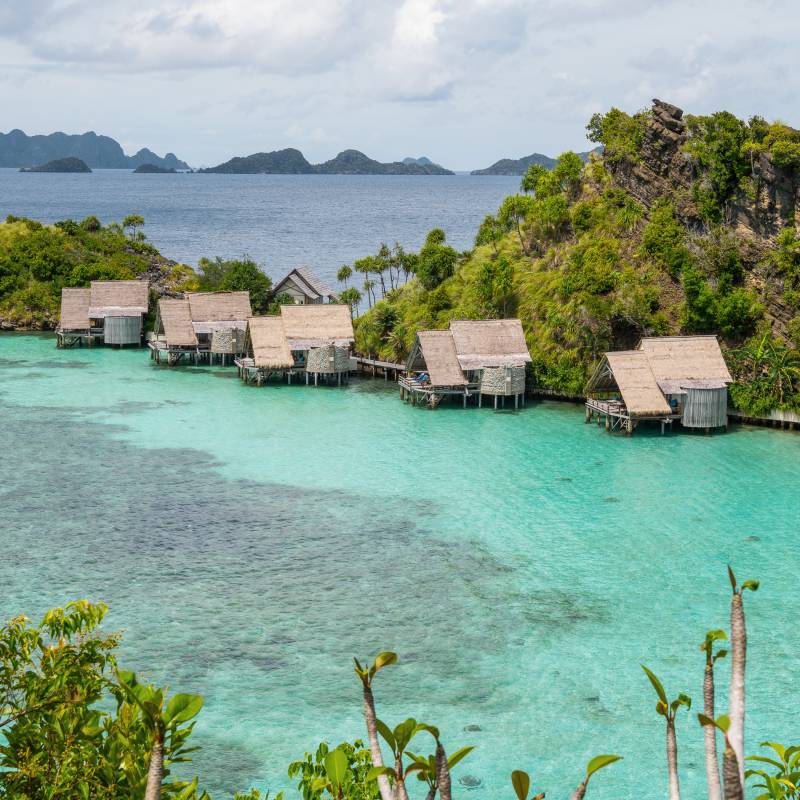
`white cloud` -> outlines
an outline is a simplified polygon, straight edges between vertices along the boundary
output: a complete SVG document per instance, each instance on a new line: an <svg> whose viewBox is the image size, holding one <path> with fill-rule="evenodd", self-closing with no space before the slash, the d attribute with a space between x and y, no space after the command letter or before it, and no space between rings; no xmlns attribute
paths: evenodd
<svg viewBox="0 0 800 800"><path fill-rule="evenodd" d="M775 0L765 15L763 3L751 0L543 0L155 0L90 2L86 0L0 0L0 76L6 125L35 131L96 129L139 146L173 150L193 163L216 163L233 155L288 146L299 146L311 160L324 160L345 147L360 147L376 158L393 159L414 151L456 168L483 166L498 157L585 147L583 127L590 113L614 105L638 110L657 95L701 113L726 106L736 114L793 117L798 86L794 36L800 12L789 0Z"/></svg>

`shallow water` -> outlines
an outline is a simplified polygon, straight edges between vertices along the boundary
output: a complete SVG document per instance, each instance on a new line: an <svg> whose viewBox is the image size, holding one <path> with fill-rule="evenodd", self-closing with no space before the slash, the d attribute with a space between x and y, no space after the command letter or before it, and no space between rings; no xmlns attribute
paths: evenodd
<svg viewBox="0 0 800 800"><path fill-rule="evenodd" d="M749 751L764 739L798 741L798 663L796 648L800 436L740 426L723 435L611 436L584 421L580 406L534 403L517 413L443 407L433 413L404 405L384 381L356 380L345 390L299 386L243 387L230 369L157 369L143 351L57 350L52 336L0 335L0 509L0 615L33 614L78 596L105 600L112 606L106 628L125 630L124 663L177 690L202 692L208 699L196 732L202 748L193 765L216 797L247 786L286 788L285 765L324 738L334 742L363 735L359 693L350 658L395 648L401 664L381 673L375 686L380 716L394 724L410 715L441 726L446 746L478 745L453 776L479 786L459 794L477 798L511 797L508 773L526 768L550 798L567 797L590 755L613 751L626 757L593 781L593 800L665 797L662 729L640 661L660 673L670 693L686 690L701 704L702 660L698 647L707 628L727 626L727 562L744 577L761 578L760 592L747 598L749 633ZM694 716L682 715L679 725L681 777L686 798L704 796L702 737Z"/></svg>

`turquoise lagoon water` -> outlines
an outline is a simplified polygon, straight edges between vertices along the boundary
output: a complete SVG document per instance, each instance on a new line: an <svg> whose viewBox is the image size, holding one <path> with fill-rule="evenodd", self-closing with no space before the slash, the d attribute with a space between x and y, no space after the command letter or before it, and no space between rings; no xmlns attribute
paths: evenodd
<svg viewBox="0 0 800 800"><path fill-rule="evenodd" d="M112 608L105 627L125 630L124 663L177 690L202 692L208 699L196 732L202 748L193 765L217 797L246 786L286 788L285 765L324 738L333 742L362 735L359 688L350 661L391 647L400 653L400 664L380 674L376 687L379 715L393 724L410 715L441 726L446 746L478 745L454 775L480 784L458 795L479 798L510 797L509 772L524 767L551 798L568 796L590 755L610 751L626 756L591 788L594 800L664 797L663 732L640 661L661 673L670 693L686 690L701 703L702 663L698 645L709 627L726 626L729 593L724 564L731 561L742 578L760 577L763 588L747 600L750 637L749 750L763 739L799 739L796 641L800 436L738 426L725 435L612 436L584 423L581 407L537 402L516 413L453 407L430 412L404 405L384 381L356 380L345 390L299 386L243 387L231 369L157 369L143 351L56 350L52 336L0 336L0 614L34 614L78 596L106 600ZM679 721L680 767L686 797L704 796L701 735L693 716Z"/></svg>

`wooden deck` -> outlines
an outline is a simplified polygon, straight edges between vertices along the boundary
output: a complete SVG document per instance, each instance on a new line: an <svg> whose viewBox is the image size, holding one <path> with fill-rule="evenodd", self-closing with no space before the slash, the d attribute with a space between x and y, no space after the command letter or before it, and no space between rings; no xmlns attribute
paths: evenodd
<svg viewBox="0 0 800 800"><path fill-rule="evenodd" d="M616 430L623 431L630 436L640 421L650 420L660 422L662 435L664 434L666 425L671 425L674 420L680 420L681 414L659 415L649 417L637 416L632 416L623 402L619 400L602 400L594 398L587 398L585 402L586 410L585 422L590 423L596 415L598 426L604 421L606 430L612 432Z"/></svg>
<svg viewBox="0 0 800 800"><path fill-rule="evenodd" d="M290 386L294 377L301 381L305 375L305 385L311 385L311 374L313 374L313 384L316 386L320 384L340 386L349 382L350 372L328 373L309 373L304 366L276 369L272 368L256 367L252 357L241 356L234 359L238 375L244 383L259 386L266 384L271 378L276 377L281 381L285 379Z"/></svg>
<svg viewBox="0 0 800 800"><path fill-rule="evenodd" d="M209 346L170 347L163 341L152 339L147 342L151 359L160 365L164 359L169 367L183 363L195 365L203 364L227 366L234 363L237 354L227 353L212 353Z"/></svg>
<svg viewBox="0 0 800 800"><path fill-rule="evenodd" d="M402 372L406 371L406 365L358 356L355 357L358 369L376 377L381 372L385 380L389 380L390 374L393 380L398 380Z"/></svg>

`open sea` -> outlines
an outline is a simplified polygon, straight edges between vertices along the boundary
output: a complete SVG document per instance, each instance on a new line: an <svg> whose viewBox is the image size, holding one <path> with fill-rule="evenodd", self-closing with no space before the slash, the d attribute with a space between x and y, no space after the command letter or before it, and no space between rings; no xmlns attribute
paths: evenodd
<svg viewBox="0 0 800 800"><path fill-rule="evenodd" d="M519 178L506 176L412 176L135 174L127 170L96 170L89 174L22 173L12 169L0 169L0 220L11 214L51 222L67 218L80 219L94 213L103 223L122 220L128 214L144 215L146 237L167 257L195 266L200 257L237 258L247 253L276 281L296 265L308 265L335 286L335 274L340 265L376 252L381 243L399 242L407 249L419 249L431 227L443 228L450 244L460 250L472 247L479 223L487 213L494 212L506 196L519 190Z"/></svg>
<svg viewBox="0 0 800 800"><path fill-rule="evenodd" d="M377 676L378 715L393 725L409 716L440 726L446 747L478 746L453 772L458 798L510 798L509 772L526 768L549 798L568 797L591 755L610 752L626 758L592 780L592 800L654 800L666 796L663 725L639 662L660 673L671 696L686 690L701 707L703 659L698 647L707 629L728 626L729 587L725 567L731 562L741 579L760 578L759 592L748 595L748 751L766 739L790 743L800 739L797 627L798 610L800 435L741 426L713 436L639 431L630 439L584 424L581 406L532 402L518 412L444 406L433 413L401 403L392 384L360 378L344 389L278 385L245 388L232 368L158 368L143 350L81 349L57 351L52 335L5 334L0 346L0 616L40 613L79 596L104 600L112 607L105 628L125 630L122 664L172 688L206 695L195 738L202 748L192 765L216 799L245 787L289 788L285 765L325 739L332 743L364 736L360 691L350 660L394 648L401 662ZM686 798L705 797L702 734L694 715L681 712L678 724L680 771ZM725 709L728 664L718 667L718 709ZM431 747L422 735L414 751ZM425 796L414 780L412 798Z"/></svg>
<svg viewBox="0 0 800 800"><path fill-rule="evenodd" d="M550 799L569 796L591 755L610 752L626 758L592 780L591 800L653 800L666 796L662 721L639 662L661 674L671 695L687 690L701 706L703 661L698 647L707 629L728 626L727 562L763 586L746 600L749 626L748 751L765 739L796 743L800 739L797 574L800 557L800 435L739 426L722 435L612 436L584 422L582 407L534 402L518 412L443 407L433 413L402 404L391 384L359 378L343 390L297 386L243 387L231 368L156 368L145 351L56 350L53 336L6 334L0 340L0 616L33 615L81 596L110 603L106 628L124 630L123 664L177 691L201 692L207 699L195 734L201 747L193 766L217 800L246 787L289 788L285 766L324 739L332 743L364 736L360 690L350 659L394 648L401 663L381 673L375 685L379 715L393 725L409 716L440 726L448 750L470 743L478 748L453 772L459 798L512 797L509 773L525 768ZM202 256L251 254L274 278L303 262L331 280L338 266L395 240L416 249L431 226L443 227L454 247L470 247L478 222L518 185L515 177L135 175L112 170L85 175L39 175L0 169L0 211L50 221L96 214L105 222L141 212L149 239L167 256L193 264ZM678 729L684 797L705 796L702 735L694 716L681 712ZM719 711L724 710L728 665L722 661L718 679ZM412 799L424 794L413 781Z"/></svg>

